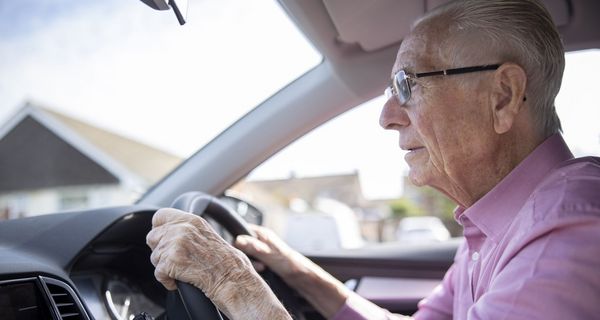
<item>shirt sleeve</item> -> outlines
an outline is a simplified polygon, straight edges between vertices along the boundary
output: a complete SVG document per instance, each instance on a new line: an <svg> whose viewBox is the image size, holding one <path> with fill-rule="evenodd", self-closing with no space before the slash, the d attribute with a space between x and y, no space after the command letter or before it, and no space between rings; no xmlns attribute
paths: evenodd
<svg viewBox="0 0 600 320"><path fill-rule="evenodd" d="M452 319L453 313L454 289L456 264L455 262L446 273L443 280L428 297L420 301L418 305L419 309L413 316L415 320L428 320L432 319L439 320L448 320Z"/></svg>
<svg viewBox="0 0 600 320"><path fill-rule="evenodd" d="M525 246L510 260L491 284L489 289L469 310L468 319L597 319L600 314L600 305L597 301L600 297L600 256L598 246L600 242L600 219L590 217L586 219L575 217L550 229L542 230L531 230L532 237L530 242Z"/></svg>
<svg viewBox="0 0 600 320"><path fill-rule="evenodd" d="M409 317L393 314L362 297L352 292L343 306L330 320L392 320L411 319Z"/></svg>
<svg viewBox="0 0 600 320"><path fill-rule="evenodd" d="M454 265L446 273L441 284L433 291L431 295L419 303L419 311L414 315L414 319L441 320L445 320L452 319L453 297ZM356 294L352 293L341 308L330 320L383 320L412 319L410 317L393 314Z"/></svg>

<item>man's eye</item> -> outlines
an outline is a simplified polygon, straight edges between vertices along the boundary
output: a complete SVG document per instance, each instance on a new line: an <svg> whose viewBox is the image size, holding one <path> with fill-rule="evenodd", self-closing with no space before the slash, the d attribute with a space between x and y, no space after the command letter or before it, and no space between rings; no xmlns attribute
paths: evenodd
<svg viewBox="0 0 600 320"><path fill-rule="evenodd" d="M416 87L421 86L423 85L423 81L422 80L414 79L408 79L409 83L411 87L411 88L415 88Z"/></svg>
<svg viewBox="0 0 600 320"><path fill-rule="evenodd" d="M427 79L423 79L420 78L416 79L410 79L411 83L411 88L427 88L431 86L432 84L432 82Z"/></svg>

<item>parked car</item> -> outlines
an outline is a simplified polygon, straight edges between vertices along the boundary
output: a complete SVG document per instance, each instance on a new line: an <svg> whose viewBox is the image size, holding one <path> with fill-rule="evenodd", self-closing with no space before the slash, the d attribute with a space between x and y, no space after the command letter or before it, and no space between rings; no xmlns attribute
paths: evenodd
<svg viewBox="0 0 600 320"><path fill-rule="evenodd" d="M408 217L404 218L399 222L397 231L396 232L396 239L402 243L418 243L434 241L447 241L450 237L450 233L443 223L438 217L426 216L420 217Z"/></svg>
<svg viewBox="0 0 600 320"><path fill-rule="evenodd" d="M136 96L115 104L118 112L112 122L124 121L126 115L135 115L134 120L125 121L134 131L155 130L161 132L163 145L184 143L188 137L207 142L171 172L144 192L136 202L0 221L0 319L131 319L142 311L161 319L180 319L183 307L155 279L145 238L151 227L151 217L158 208L171 206L177 197L193 190L218 197L279 151L335 117L381 95L387 85L398 46L413 20L442 1L280 0L264 6L262 1L202 1L203 9L211 10L211 25L201 25L206 33L195 39L204 46L173 50L176 41L190 42L192 28L179 27L171 14L153 11L140 2L106 1L64 1L60 6L37 10L37 2L7 1L0 8L12 8L3 26L17 25L27 18L35 16L28 28L47 28L43 19L65 7L70 9L57 16L66 23L51 26L69 36L41 39L47 43L68 46L71 32L87 32L86 45L76 49L87 54L91 66L82 67L85 61L78 61L77 68L67 69L63 63L68 57L52 51L48 56L56 60L56 67L44 70L48 96L77 96L89 91L94 99L87 101L99 117L109 117L104 111L114 106L96 102L121 92L132 91ZM453 261L460 239L412 246L390 243L312 254L308 257L342 281L355 280L357 292L394 312L410 314L416 310L417 304L441 279ZM545 1L556 20L568 51L600 47L600 2L580 0ZM134 43L149 51L158 48L172 54L170 59L127 53L123 56L93 50L94 42L118 39L130 30L150 29L149 36ZM283 41L291 25L300 38L305 37L317 53L315 60L281 77L283 66L294 64L298 54L313 54L304 47L282 47L279 54L260 53L267 45ZM1 49L0 59L6 59L2 72L12 79L35 68L10 68L20 56L26 58L37 50L17 41ZM104 59L115 59L119 66L109 77L115 85L108 92L98 88L96 76L108 72L95 63ZM211 121L205 122L216 110L230 111L237 119L218 135ZM244 11L261 16L260 9L279 14L267 24L261 24L262 19L248 19L237 11L232 17L225 6L244 6ZM297 300L290 307L298 319L322 319L306 301ZM84 30L70 20L90 6L101 6L95 17L83 19L94 26ZM260 25L257 29L222 32L234 20ZM67 74L81 78L72 87L62 88L52 79ZM204 69L224 61L222 72L211 79L200 79ZM248 112L236 109L241 97L249 97L256 107ZM107 32L116 16L132 24ZM268 88L259 93L245 89L250 82L260 82ZM181 101L177 93L192 92L197 99L192 102ZM20 37L7 28L2 30L3 42ZM138 85L129 75L138 72L150 80ZM33 158L47 160L43 140ZM396 289L407 283L419 290L395 294ZM164 113L156 113L145 106L158 100ZM100 164L109 162L103 154L83 152L88 157L99 156ZM125 169L114 165L106 171L117 176ZM238 212L247 212L247 207L239 199L235 201ZM203 23L190 14L186 26ZM165 78L153 78L154 69L166 73ZM262 222L263 214L253 211L254 222ZM148 12L149 19L131 13L137 10ZM226 237L229 233L213 220L218 231ZM28 146L28 140L19 138L18 148ZM193 58L187 65L177 64L178 59ZM179 90L170 92L171 82L180 84ZM167 131L159 123L177 123ZM202 111L194 116L182 113L193 109ZM274 78L286 79L286 83L269 83ZM125 186L137 185L137 181L128 180ZM265 215L265 223L278 217ZM270 207L257 205L253 207L267 211ZM201 2L190 1L190 10ZM248 36L238 36L244 31L252 31ZM26 85L14 79L11 85ZM220 98L206 102L212 94ZM329 146L327 152L336 153L336 149ZM13 163L27 163L31 157ZM25 170L17 173L25 177L29 173ZM270 32L273 38L260 38ZM81 113L87 106L81 101ZM148 128L143 123L157 123ZM64 130L58 136L68 137ZM316 151L311 157L321 157ZM170 27L162 19L169 19ZM176 82L182 76L186 81Z"/></svg>
<svg viewBox="0 0 600 320"><path fill-rule="evenodd" d="M317 200L314 206L316 210L293 213L291 213L287 219L283 238L288 245L296 250L304 253L327 252L334 252L341 249L354 249L359 248L365 245L360 232L360 227L353 211L347 206L342 203L331 199L322 198Z"/></svg>

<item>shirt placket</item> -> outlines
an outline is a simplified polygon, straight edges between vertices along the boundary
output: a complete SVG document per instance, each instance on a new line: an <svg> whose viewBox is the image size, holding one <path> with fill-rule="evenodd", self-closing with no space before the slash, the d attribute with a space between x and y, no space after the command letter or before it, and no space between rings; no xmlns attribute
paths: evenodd
<svg viewBox="0 0 600 320"><path fill-rule="evenodd" d="M481 256L480 249L472 252L470 256L470 262L469 260L470 268L470 280L471 298L474 303L476 299L475 293L476 295L476 289L479 283L479 276L481 268Z"/></svg>
<svg viewBox="0 0 600 320"><path fill-rule="evenodd" d="M482 245L485 239L485 236L483 232L473 224L467 218L463 216L461 220L462 223L465 228L464 233L467 242L468 252L468 258L467 267L469 283L470 295L472 301L475 302L475 295L481 268L481 251Z"/></svg>

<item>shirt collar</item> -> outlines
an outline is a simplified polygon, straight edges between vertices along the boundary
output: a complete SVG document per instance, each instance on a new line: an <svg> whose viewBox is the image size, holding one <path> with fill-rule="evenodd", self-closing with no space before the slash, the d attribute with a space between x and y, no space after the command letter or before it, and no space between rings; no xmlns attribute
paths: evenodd
<svg viewBox="0 0 600 320"><path fill-rule="evenodd" d="M495 242L499 241L514 218L536 187L551 170L562 162L574 158L571 152L560 134L554 134L542 143L490 191L469 208L457 208L455 212L455 218L459 221L465 217L485 234Z"/></svg>

